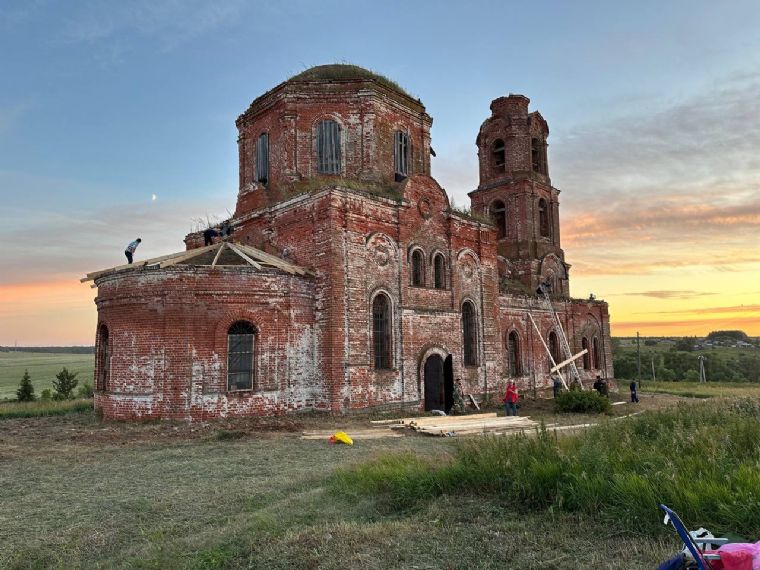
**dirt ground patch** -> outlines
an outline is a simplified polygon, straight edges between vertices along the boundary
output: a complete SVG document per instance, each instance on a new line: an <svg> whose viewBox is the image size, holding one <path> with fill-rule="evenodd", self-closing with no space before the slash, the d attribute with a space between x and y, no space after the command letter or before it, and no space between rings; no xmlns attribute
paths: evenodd
<svg viewBox="0 0 760 570"><path fill-rule="evenodd" d="M365 430L372 427L371 420L420 415L430 415L410 410L396 410L387 413L361 412L347 414L303 413L272 417L236 418L199 422L160 421L140 422L101 421L94 413L80 413L57 417L28 418L4 420L0 432L0 447L7 454L20 449L27 453L44 452L63 443L85 445L128 445L149 442L174 442L202 440L248 439L296 436L307 430L341 430L349 433L353 430ZM624 403L613 406L611 416L584 414L556 414L552 399L522 399L519 414L547 424L568 425L599 422L645 410L655 410L695 400L668 394L646 394L641 395L639 404ZM495 411L502 416L503 408L493 405L484 407L484 411ZM618 395L613 393L610 398L615 402L625 401ZM410 432L403 432L410 437L426 437Z"/></svg>

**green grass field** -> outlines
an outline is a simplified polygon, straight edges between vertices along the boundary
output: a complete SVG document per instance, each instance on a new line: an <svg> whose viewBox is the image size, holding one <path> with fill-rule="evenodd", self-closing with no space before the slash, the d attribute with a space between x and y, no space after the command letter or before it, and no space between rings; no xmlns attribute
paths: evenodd
<svg viewBox="0 0 760 570"><path fill-rule="evenodd" d="M675 534L655 536L630 531L610 521L560 512L518 512L509 500L475 493L445 494L402 514L389 514L375 498L342 491L332 476L337 471L396 451L437 462L453 455L459 444L451 439L419 436L361 441L350 447L299 439L297 434L252 429L236 439L222 437L222 427L233 428L249 424L192 426L168 423L130 424L99 422L92 412L67 416L4 421L0 435L0 479L4 491L0 496L0 567L4 569L50 568L225 569L308 569L331 570L559 568L651 569L677 549ZM655 523L662 520L655 507L650 514Z"/></svg>
<svg viewBox="0 0 760 570"><path fill-rule="evenodd" d="M659 393L696 398L729 397L753 397L760 398L760 384L720 382L708 382L704 383L694 382L662 382L644 381L640 389L641 392ZM622 392L626 386L621 386Z"/></svg>
<svg viewBox="0 0 760 570"><path fill-rule="evenodd" d="M15 398L16 391L25 369L28 369L37 397L46 388L52 389L52 381L56 375L63 367L67 367L70 371L78 373L79 386L86 382L92 384L94 368L94 355L57 353L0 352L0 399Z"/></svg>

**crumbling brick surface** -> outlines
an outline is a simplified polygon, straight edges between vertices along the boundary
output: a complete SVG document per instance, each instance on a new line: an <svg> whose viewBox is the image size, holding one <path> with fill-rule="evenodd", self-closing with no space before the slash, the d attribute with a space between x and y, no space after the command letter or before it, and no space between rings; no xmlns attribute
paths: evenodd
<svg viewBox="0 0 760 570"><path fill-rule="evenodd" d="M245 267L176 266L108 274L97 279L99 324L108 327L108 361L97 359L96 380L109 365L109 385L98 387L95 406L108 418L178 418L194 420L228 416L277 414L299 409L345 410L398 405L425 406L424 364L431 355L452 356L453 377L460 377L468 394L502 396L509 375L508 338L512 331L519 337L519 383L522 389L549 385L548 356L527 315L532 315L545 339L554 327L551 316L534 292L540 281L554 280L553 302L574 353L595 341L595 355L581 371L583 379L613 376L607 304L603 302L570 300L568 268L559 242L559 191L552 187L547 173L533 172L531 149L548 136L548 126L538 112L528 113L528 98L513 95L495 100L478 137L482 184L470 194L475 218L452 211L445 191L430 176L430 119L421 103L394 89L363 77L353 80L288 81L257 99L236 122L240 133L240 184L233 239L309 269L306 277ZM227 391L227 330L237 320L246 320L256 327L254 389L248 392ZM343 169L339 176L320 176L315 169L314 124L326 116L341 123ZM391 364L387 370L374 368L372 302L379 293L390 298ZM465 367L462 310L465 301L476 309L477 363ZM407 132L412 146L410 176L398 180L394 171L393 141L395 130ZM269 177L266 185L255 183L255 142L263 131L269 135ZM498 198L507 204L506 232L502 239L489 219L489 205ZM505 165L496 172L488 155L496 137L505 141ZM422 286L412 285L411 256L415 250L423 255ZM537 203L546 200L550 235L542 237ZM442 256L444 272L440 289L434 286L434 256ZM203 237L198 232L185 238L188 249L202 246Z"/></svg>

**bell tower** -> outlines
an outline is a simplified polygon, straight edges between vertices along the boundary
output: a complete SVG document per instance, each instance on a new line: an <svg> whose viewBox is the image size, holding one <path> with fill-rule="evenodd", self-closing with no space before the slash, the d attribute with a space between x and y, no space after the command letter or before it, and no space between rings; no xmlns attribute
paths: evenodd
<svg viewBox="0 0 760 570"><path fill-rule="evenodd" d="M497 229L499 256L503 259L501 280L503 292L534 292L540 282L550 281L553 295L565 297L569 294L568 269L560 243L559 208L559 190L551 185L547 153L548 124L538 111L529 112L529 99L522 95L511 94L491 101L491 116L482 123L476 142L478 148L480 179L479 187L470 194L472 211L490 218Z"/></svg>

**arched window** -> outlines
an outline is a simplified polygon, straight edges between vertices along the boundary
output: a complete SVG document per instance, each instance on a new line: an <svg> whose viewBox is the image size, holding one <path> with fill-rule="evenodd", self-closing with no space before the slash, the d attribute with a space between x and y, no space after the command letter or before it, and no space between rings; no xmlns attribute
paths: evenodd
<svg viewBox="0 0 760 570"><path fill-rule="evenodd" d="M436 253L433 259L434 279L434 288L439 289L445 289L446 282L445 275L445 261L444 256L440 253Z"/></svg>
<svg viewBox="0 0 760 570"><path fill-rule="evenodd" d="M516 332L512 331L508 337L508 354L509 376L514 377L521 376L522 374L521 360L519 338Z"/></svg>
<svg viewBox="0 0 760 570"><path fill-rule="evenodd" d="M335 120L322 120L317 125L317 169L319 173L326 174L340 174L341 170L341 131L340 126Z"/></svg>
<svg viewBox="0 0 760 570"><path fill-rule="evenodd" d="M592 344L593 352L592 350L593 358L593 364L595 369L600 369L600 361L599 354L598 341L597 337L593 337Z"/></svg>
<svg viewBox="0 0 760 570"><path fill-rule="evenodd" d="M394 140L394 162L396 181L401 181L409 175L409 159L410 149L408 136L403 132L396 130Z"/></svg>
<svg viewBox="0 0 760 570"><path fill-rule="evenodd" d="M478 345L477 340L477 318L474 305L469 301L465 301L462 306L462 328L463 334L464 366L477 366L478 362L478 358L477 349Z"/></svg>
<svg viewBox="0 0 760 570"><path fill-rule="evenodd" d="M505 146L504 141L500 139L496 139L492 146L492 158L494 169L498 172L503 172L505 169Z"/></svg>
<svg viewBox="0 0 760 570"><path fill-rule="evenodd" d="M262 184L266 185L268 181L269 159L269 154L268 133L262 133L258 139L256 149L256 181Z"/></svg>
<svg viewBox="0 0 760 570"><path fill-rule="evenodd" d="M540 235L543 237L550 237L550 229L549 218L548 205L545 199L541 198L539 201L538 208L539 206L539 225Z"/></svg>
<svg viewBox="0 0 760 570"><path fill-rule="evenodd" d="M411 285L420 287L424 286L424 258L423 253L419 250L414 250L411 255Z"/></svg>
<svg viewBox="0 0 760 570"><path fill-rule="evenodd" d="M98 376L96 384L96 389L103 391L108 391L109 387L110 373L110 352L109 333L107 325L103 324L99 327L98 334L98 343L97 362Z"/></svg>
<svg viewBox="0 0 760 570"><path fill-rule="evenodd" d="M392 347L391 320L391 304L387 295L380 293L374 299L372 305L372 319L373 327L372 331L373 339L373 353L374 367L377 369L390 369L392 360Z"/></svg>
<svg viewBox="0 0 760 570"><path fill-rule="evenodd" d="M591 361L589 351L583 355L583 359L582 361L584 369L589 369ZM585 336L582 339L582 349L588 350L590 351L588 340Z"/></svg>
<svg viewBox="0 0 760 570"><path fill-rule="evenodd" d="M561 362L559 346L558 338L556 333L553 331L549 333L548 340L548 344L549 350L553 359L555 363ZM550 361L549 368L552 367L551 363Z"/></svg>
<svg viewBox="0 0 760 570"><path fill-rule="evenodd" d="M227 378L229 391L249 390L253 389L254 365L254 348L255 328L247 321L237 321L231 325L228 331L228 355Z"/></svg>
<svg viewBox="0 0 760 570"><path fill-rule="evenodd" d="M531 143L531 147L532 167L533 171L545 175L548 173L546 157L546 142L538 138L532 138Z"/></svg>
<svg viewBox="0 0 760 570"><path fill-rule="evenodd" d="M497 228L497 238L500 239L506 237L506 208L504 202L497 200L491 204L489 209L493 223Z"/></svg>

